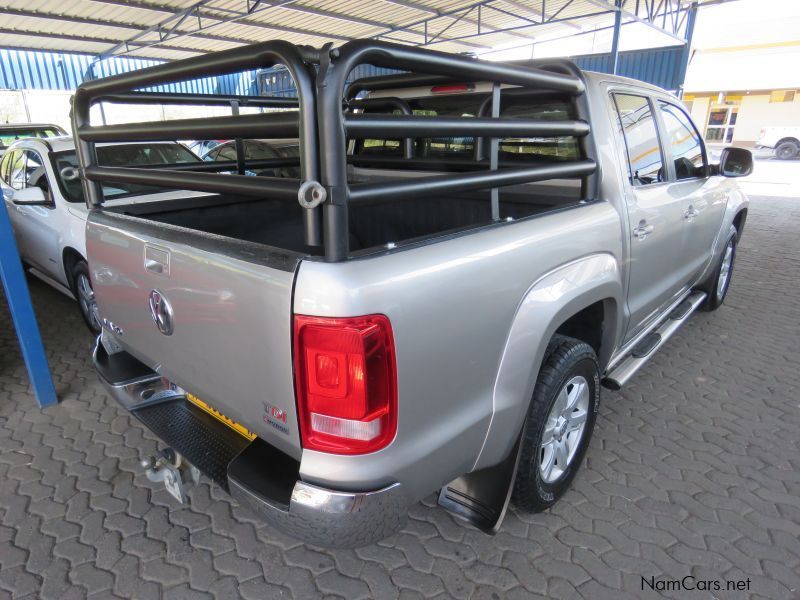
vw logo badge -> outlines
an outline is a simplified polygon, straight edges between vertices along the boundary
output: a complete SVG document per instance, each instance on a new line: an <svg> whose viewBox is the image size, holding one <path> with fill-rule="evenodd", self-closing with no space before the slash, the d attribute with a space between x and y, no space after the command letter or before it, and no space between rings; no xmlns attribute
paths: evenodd
<svg viewBox="0 0 800 600"><path fill-rule="evenodd" d="M159 290L152 290L149 296L149 305L151 316L156 325L161 333L168 336L173 333L173 313L171 305L164 295Z"/></svg>

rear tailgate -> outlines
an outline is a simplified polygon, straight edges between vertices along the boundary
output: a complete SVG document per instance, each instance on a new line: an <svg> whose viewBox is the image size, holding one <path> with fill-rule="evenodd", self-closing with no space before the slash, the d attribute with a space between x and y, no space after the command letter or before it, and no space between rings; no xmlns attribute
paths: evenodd
<svg viewBox="0 0 800 600"><path fill-rule="evenodd" d="M116 337L124 349L218 411L298 460L301 452L296 417L291 346L291 321L293 280L301 255L268 247L112 213L93 211L86 226L87 252L101 318L109 320L119 332ZM158 326L153 317L151 296L170 306L173 326Z"/></svg>

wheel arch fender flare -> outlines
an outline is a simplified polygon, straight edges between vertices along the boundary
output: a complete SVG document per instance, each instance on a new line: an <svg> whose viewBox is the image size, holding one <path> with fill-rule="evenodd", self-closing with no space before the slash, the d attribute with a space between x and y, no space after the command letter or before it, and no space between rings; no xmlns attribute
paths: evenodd
<svg viewBox="0 0 800 600"><path fill-rule="evenodd" d="M624 302L622 272L618 259L608 252L589 255L556 268L537 280L525 293L518 306L511 324L499 365L494 387L492 417L483 446L472 470L488 467L497 464L507 456L516 440L520 425L524 421L548 343L561 324L582 310L598 302L604 304L603 349L599 358L601 366L607 362L619 336Z"/></svg>
<svg viewBox="0 0 800 600"><path fill-rule="evenodd" d="M76 249L71 246L65 246L62 250L62 267L64 271L67 283L69 288L72 289L71 272L72 267L78 262L82 261L86 262L86 259L79 250Z"/></svg>

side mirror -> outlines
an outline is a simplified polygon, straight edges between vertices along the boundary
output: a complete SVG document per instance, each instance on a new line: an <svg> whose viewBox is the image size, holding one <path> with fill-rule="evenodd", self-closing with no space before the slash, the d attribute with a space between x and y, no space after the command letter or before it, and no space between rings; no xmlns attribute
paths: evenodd
<svg viewBox="0 0 800 600"><path fill-rule="evenodd" d="M11 197L13 203L19 205L40 205L47 206L52 205L52 201L46 197L44 191L38 187L31 187L14 191Z"/></svg>
<svg viewBox="0 0 800 600"><path fill-rule="evenodd" d="M752 153L746 149L734 147L726 147L721 151L719 169L719 174L726 177L743 177L751 174L753 170L753 160Z"/></svg>

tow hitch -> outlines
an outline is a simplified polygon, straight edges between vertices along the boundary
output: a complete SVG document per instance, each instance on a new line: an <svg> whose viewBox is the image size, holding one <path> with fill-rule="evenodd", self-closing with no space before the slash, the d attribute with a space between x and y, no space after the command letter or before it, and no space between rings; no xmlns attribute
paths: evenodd
<svg viewBox="0 0 800 600"><path fill-rule="evenodd" d="M170 448L166 448L157 454L141 461L141 465L145 470L145 474L150 481L157 482L163 482L166 489L173 497L181 503L187 503L186 488L187 483L199 484L200 474L199 469L184 460L182 456Z"/></svg>

